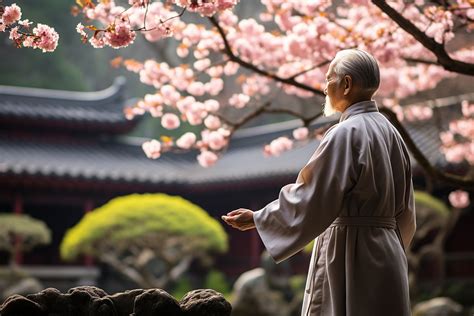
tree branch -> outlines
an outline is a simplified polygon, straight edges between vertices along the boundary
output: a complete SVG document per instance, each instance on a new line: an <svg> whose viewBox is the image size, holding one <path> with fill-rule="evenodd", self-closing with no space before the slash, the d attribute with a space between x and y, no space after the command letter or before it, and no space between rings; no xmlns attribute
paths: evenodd
<svg viewBox="0 0 474 316"><path fill-rule="evenodd" d="M446 183L457 187L466 189L470 189L474 188L474 180L469 178L452 174L446 173L441 171L437 168L432 165L426 157L420 150L413 140L408 132L398 120L395 113L391 110L385 107L380 107L380 112L384 114L400 133L408 148L413 155L416 161L417 161L427 174L430 177L435 180L442 181Z"/></svg>
<svg viewBox="0 0 474 316"><path fill-rule="evenodd" d="M321 112L314 115L306 118L301 115L301 114L289 109L279 108L273 109L267 108L263 110L265 111L263 112L272 113L284 113L289 114L298 118L303 121L304 125L307 126L314 120L320 117L323 113Z"/></svg>
<svg viewBox="0 0 474 316"><path fill-rule="evenodd" d="M296 73L293 75L287 78L284 79L288 80L292 80L299 76L304 74L316 68L318 68L326 65L330 63L332 61L328 60L326 60L318 64L316 64L300 72Z"/></svg>
<svg viewBox="0 0 474 316"><path fill-rule="evenodd" d="M271 102L267 102L260 106L254 111L243 117L238 121L237 122L233 122L231 121L219 114L215 114L217 117L228 125L231 126L233 130L236 130L243 125L252 119L256 117L265 111L265 109L271 105Z"/></svg>
<svg viewBox="0 0 474 316"><path fill-rule="evenodd" d="M173 267L169 272L170 279L172 280L176 280L185 272L186 272L190 265L192 261L193 257L192 255L188 255L188 256L183 257L178 264Z"/></svg>
<svg viewBox="0 0 474 316"><path fill-rule="evenodd" d="M256 110L243 117L237 122L232 122L226 118L219 114L215 114L220 119L228 125L231 126L234 131L236 130L249 121L263 113L284 113L289 114L303 121L304 125L307 126L313 121L318 118L324 113L321 112L309 117L305 117L300 113L294 111L290 109L278 108L269 108L272 102L268 101L263 104L264 105L258 106Z"/></svg>
<svg viewBox="0 0 474 316"><path fill-rule="evenodd" d="M134 269L122 263L114 254L107 253L103 253L99 255L99 259L105 263L109 264L111 266L117 271L131 280L141 287L146 288L150 287L150 284Z"/></svg>
<svg viewBox="0 0 474 316"><path fill-rule="evenodd" d="M405 31L410 34L420 43L434 54L437 58L438 63L445 69L456 73L474 76L474 64L452 59L446 51L444 45L437 42L419 29L411 22L404 17L383 0L372 0L373 3L386 14Z"/></svg>
<svg viewBox="0 0 474 316"><path fill-rule="evenodd" d="M317 95L324 96L324 93L320 90L296 81L295 78L290 77L288 78L282 78L265 70L261 69L255 65L243 60L239 56L235 55L227 39L225 32L214 17L209 17L210 22L216 27L224 43L224 53L228 56L230 60L237 63L243 67L261 75L272 79L276 81L296 87L306 91L309 91Z"/></svg>
<svg viewBox="0 0 474 316"><path fill-rule="evenodd" d="M439 65L436 61L432 60L428 60L416 58L404 57L403 59L408 62L419 63L431 65Z"/></svg>

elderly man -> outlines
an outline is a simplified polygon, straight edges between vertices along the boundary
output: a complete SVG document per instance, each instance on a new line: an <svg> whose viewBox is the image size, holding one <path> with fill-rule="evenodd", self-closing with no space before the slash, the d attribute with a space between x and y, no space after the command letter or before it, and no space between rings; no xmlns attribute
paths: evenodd
<svg viewBox="0 0 474 316"><path fill-rule="evenodd" d="M342 112L340 122L327 131L317 149L304 168L300 172L295 183L284 186L280 191L279 198L256 212L241 208L228 213L222 220L233 227L242 230L256 228L265 246L275 260L279 262L293 255L316 237L307 280L302 315L399 316L410 315L407 263L404 249L409 247L416 227L410 162L408 153L400 134L378 110L375 102L371 100L380 83L379 67L373 56L361 50L352 49L340 51L330 65L327 75L325 114Z"/></svg>

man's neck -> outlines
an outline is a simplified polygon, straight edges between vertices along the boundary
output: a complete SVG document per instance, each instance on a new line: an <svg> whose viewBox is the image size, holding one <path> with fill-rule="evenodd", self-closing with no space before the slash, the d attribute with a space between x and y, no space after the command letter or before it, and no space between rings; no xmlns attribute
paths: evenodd
<svg viewBox="0 0 474 316"><path fill-rule="evenodd" d="M371 97L364 96L364 97L355 98L351 100L348 100L347 105L342 112L343 112L353 105L361 102L368 101L372 101Z"/></svg>

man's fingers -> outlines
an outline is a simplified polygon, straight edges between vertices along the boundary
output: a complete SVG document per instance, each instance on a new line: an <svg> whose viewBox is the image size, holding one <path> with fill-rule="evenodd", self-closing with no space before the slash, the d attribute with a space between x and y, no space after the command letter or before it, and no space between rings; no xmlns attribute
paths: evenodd
<svg viewBox="0 0 474 316"><path fill-rule="evenodd" d="M222 218L226 224L227 224L233 227L234 228L238 228L238 224L235 219L235 217L222 216Z"/></svg>
<svg viewBox="0 0 474 316"><path fill-rule="evenodd" d="M241 231L243 231L254 228L252 217L252 213L251 210L240 208L230 212L225 215L221 216L222 220L227 224L232 227Z"/></svg>
<svg viewBox="0 0 474 316"><path fill-rule="evenodd" d="M241 217L242 213L234 211L224 216L222 216L222 219L227 222L231 221L233 222L238 221Z"/></svg>
<svg viewBox="0 0 474 316"><path fill-rule="evenodd" d="M238 210L234 210L228 213L227 216L233 216L238 215L242 213L242 209L236 209Z"/></svg>
<svg viewBox="0 0 474 316"><path fill-rule="evenodd" d="M231 218L227 216L222 216L222 220L229 225L232 225L233 222Z"/></svg>

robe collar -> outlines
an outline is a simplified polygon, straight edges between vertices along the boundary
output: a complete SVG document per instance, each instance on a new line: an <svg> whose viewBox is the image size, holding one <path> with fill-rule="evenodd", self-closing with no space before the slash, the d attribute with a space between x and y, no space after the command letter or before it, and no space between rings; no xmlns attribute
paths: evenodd
<svg viewBox="0 0 474 316"><path fill-rule="evenodd" d="M339 122L341 122L347 119L352 116L362 113L374 112L378 112L378 108L375 101L371 100L365 100L367 101L363 101L355 103L349 106L342 114L340 118Z"/></svg>

